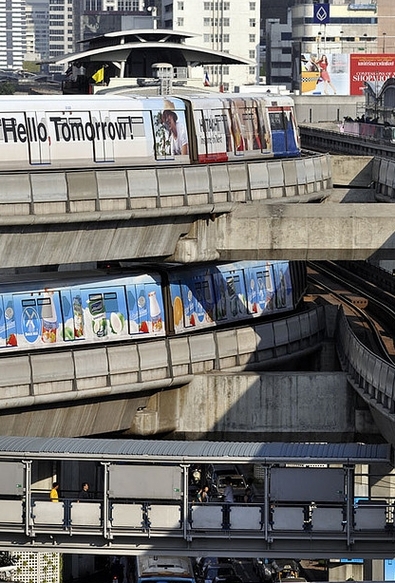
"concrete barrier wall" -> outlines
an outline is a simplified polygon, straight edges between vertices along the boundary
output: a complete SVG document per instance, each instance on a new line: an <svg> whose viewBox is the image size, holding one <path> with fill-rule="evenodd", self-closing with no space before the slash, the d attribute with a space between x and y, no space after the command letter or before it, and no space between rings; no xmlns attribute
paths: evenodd
<svg viewBox="0 0 395 583"><path fill-rule="evenodd" d="M376 158L375 161L372 174L372 179L375 187L376 193L383 195L391 199L395 199L395 160L384 158Z"/></svg>
<svg viewBox="0 0 395 583"><path fill-rule="evenodd" d="M316 316L312 319L307 312L281 320L236 328L217 330L203 333L139 343L133 342L120 345L115 343L102 346L41 352L28 355L2 357L2 372L0 384L0 409L83 399L113 394L136 393L151 389L164 388L177 382L181 384L190 381L194 374L216 371L255 369L268 361L318 347L326 332L324 308L322 306L314 310ZM298 329L304 331L298 336L294 331Z"/></svg>
<svg viewBox="0 0 395 583"><path fill-rule="evenodd" d="M353 386L370 406L372 415L386 440L395 446L395 425L394 421L395 399L395 366L379 358L359 342L349 326L344 313L340 312L338 318L336 338L338 353L343 367L349 375L349 379Z"/></svg>
<svg viewBox="0 0 395 583"><path fill-rule="evenodd" d="M114 212L160 208L174 208L230 202L258 200L296 196L330 188L332 183L329 154L320 154L309 158L250 161L204 166L185 166L166 168L118 169L60 172L32 172L16 176L12 174L2 174L0 184L0 214L5 216L71 214L86 212Z"/></svg>

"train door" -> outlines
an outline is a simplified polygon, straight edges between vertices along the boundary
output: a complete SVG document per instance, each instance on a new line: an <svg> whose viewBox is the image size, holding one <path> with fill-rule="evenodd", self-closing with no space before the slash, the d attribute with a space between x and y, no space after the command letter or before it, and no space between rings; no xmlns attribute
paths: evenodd
<svg viewBox="0 0 395 583"><path fill-rule="evenodd" d="M280 262L273 262L272 266L275 292L275 309L280 311L283 310L288 310L293 308L293 300L291 276L288 262Z"/></svg>
<svg viewBox="0 0 395 583"><path fill-rule="evenodd" d="M22 348L42 348L46 346L60 344L63 340L61 333L62 325L62 319L59 296L59 292L54 290L45 290L37 292L12 294L12 306L7 304L7 308L14 311L13 317L15 321L15 341L18 346Z"/></svg>
<svg viewBox="0 0 395 583"><path fill-rule="evenodd" d="M247 149L246 138L245 115L245 103L243 99L239 98L232 98L229 100L230 104L231 130L233 142L233 153L238 156L243 156L246 149Z"/></svg>
<svg viewBox="0 0 395 583"><path fill-rule="evenodd" d="M165 321L163 297L160 283L153 280L149 282L136 281L135 285L130 283L126 286L127 306L127 316L131 335L165 336Z"/></svg>
<svg viewBox="0 0 395 583"><path fill-rule="evenodd" d="M30 137L28 141L29 145L29 160L32 165L41 164L47 164L51 163L50 146L50 141L47 130L48 126L45 114L43 113L31 111L32 112L26 112L26 122L28 133Z"/></svg>
<svg viewBox="0 0 395 583"><path fill-rule="evenodd" d="M284 107L283 111L284 113L285 138L286 140L286 150L288 155L296 155L300 154L300 142L298 129L295 118L293 110L291 107Z"/></svg>
<svg viewBox="0 0 395 583"><path fill-rule="evenodd" d="M233 268L228 266L226 268L219 266L213 274L216 296L216 320L219 322L232 321L244 318L247 312L246 301L246 292L245 283L242 270Z"/></svg>
<svg viewBox="0 0 395 583"><path fill-rule="evenodd" d="M247 299L249 313L258 316L268 314L273 311L274 307L275 284L273 279L273 275L270 264L265 262L259 265L253 265L247 266L245 271L246 275Z"/></svg>
<svg viewBox="0 0 395 583"><path fill-rule="evenodd" d="M103 110L94 110L90 112L90 118L88 122L87 128L92 128L92 138L90 135L86 137L91 139L92 147L92 157L93 161L98 163L107 162L113 162L115 158L114 151L114 143L117 133L115 128L118 127L116 119L112 121L110 112ZM127 121L127 119L120 124L122 131L129 134L129 140L130 138L130 132ZM94 128L103 128L100 130L94 130ZM111 133L108 131L111 127Z"/></svg>
<svg viewBox="0 0 395 583"><path fill-rule="evenodd" d="M49 132L45 114L38 112L29 112L18 112L0 113L0 144L2 160L3 163L8 163L10 168L24 166L25 164L38 165L50 164L50 143Z"/></svg>
<svg viewBox="0 0 395 583"><path fill-rule="evenodd" d="M213 324L213 319L214 297L210 274L203 270L202 272L195 275L188 273L185 274L181 288L182 301L184 314L184 322L185 328L200 327Z"/></svg>
<svg viewBox="0 0 395 583"><path fill-rule="evenodd" d="M61 303L63 318L63 337L66 342L76 340L84 340L86 335L85 326L84 310L82 304L81 291L73 288L71 289L66 289L61 291Z"/></svg>
<svg viewBox="0 0 395 583"><path fill-rule="evenodd" d="M199 163L220 162L228 161L228 156L227 152L231 150L230 123L228 111L225 107L223 107L221 102L203 105L195 105L194 110L194 120L197 138L198 156Z"/></svg>
<svg viewBox="0 0 395 583"><path fill-rule="evenodd" d="M127 316L125 294L123 286L115 286L110 288L105 288L101 287L81 289L81 295L77 292L69 298L73 306L73 311L79 312L80 307L75 304L81 302L81 308L83 311L83 329L86 339L96 341L121 339L128 336L128 329L126 324ZM72 319L67 321L72 325Z"/></svg>
<svg viewBox="0 0 395 583"><path fill-rule="evenodd" d="M249 156L255 154L259 155L261 154L269 154L269 145L266 138L267 134L265 129L263 117L260 115L260 111L256 103L247 105L242 115L242 126L244 130L246 150L248 150Z"/></svg>

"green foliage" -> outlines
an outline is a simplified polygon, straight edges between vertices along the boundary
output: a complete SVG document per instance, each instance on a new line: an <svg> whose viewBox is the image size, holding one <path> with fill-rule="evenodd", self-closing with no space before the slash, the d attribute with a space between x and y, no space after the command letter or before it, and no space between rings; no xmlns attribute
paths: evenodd
<svg viewBox="0 0 395 583"><path fill-rule="evenodd" d="M4 81L6 82L0 83L0 95L12 95L15 93L16 89L16 85L13 83L9 81Z"/></svg>

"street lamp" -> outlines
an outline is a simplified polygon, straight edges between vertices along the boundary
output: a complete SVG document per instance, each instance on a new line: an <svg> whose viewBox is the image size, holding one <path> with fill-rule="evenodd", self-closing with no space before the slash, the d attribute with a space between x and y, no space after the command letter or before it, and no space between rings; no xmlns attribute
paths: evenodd
<svg viewBox="0 0 395 583"><path fill-rule="evenodd" d="M317 56L319 57L320 50L321 34L323 33L319 32L318 31L317 38Z"/></svg>
<svg viewBox="0 0 395 583"><path fill-rule="evenodd" d="M157 10L156 6L150 6L146 9L149 10L147 11L152 13L153 27L154 30L158 29L157 28Z"/></svg>
<svg viewBox="0 0 395 583"><path fill-rule="evenodd" d="M382 52L385 53L386 43L385 44L386 38L386 32L381 33L383 34L383 41L382 48Z"/></svg>
<svg viewBox="0 0 395 583"><path fill-rule="evenodd" d="M367 33L365 33L363 34L364 40L364 44L365 54L367 51Z"/></svg>
<svg viewBox="0 0 395 583"><path fill-rule="evenodd" d="M340 33L340 39L341 53L343 53L343 30L341 30Z"/></svg>

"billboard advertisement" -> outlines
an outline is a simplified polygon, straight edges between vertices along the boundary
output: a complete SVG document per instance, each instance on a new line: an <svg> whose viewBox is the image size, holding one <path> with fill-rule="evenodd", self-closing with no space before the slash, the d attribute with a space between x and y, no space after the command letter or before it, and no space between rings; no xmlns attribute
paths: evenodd
<svg viewBox="0 0 395 583"><path fill-rule="evenodd" d="M363 90L365 81L381 84L388 79L395 76L395 54L368 54L364 55L354 54L350 54L350 95L363 95Z"/></svg>
<svg viewBox="0 0 395 583"><path fill-rule="evenodd" d="M395 77L395 54L348 54L338 53L318 55L305 53L301 55L301 93L307 95L363 95L365 81L381 83L391 77Z"/></svg>

